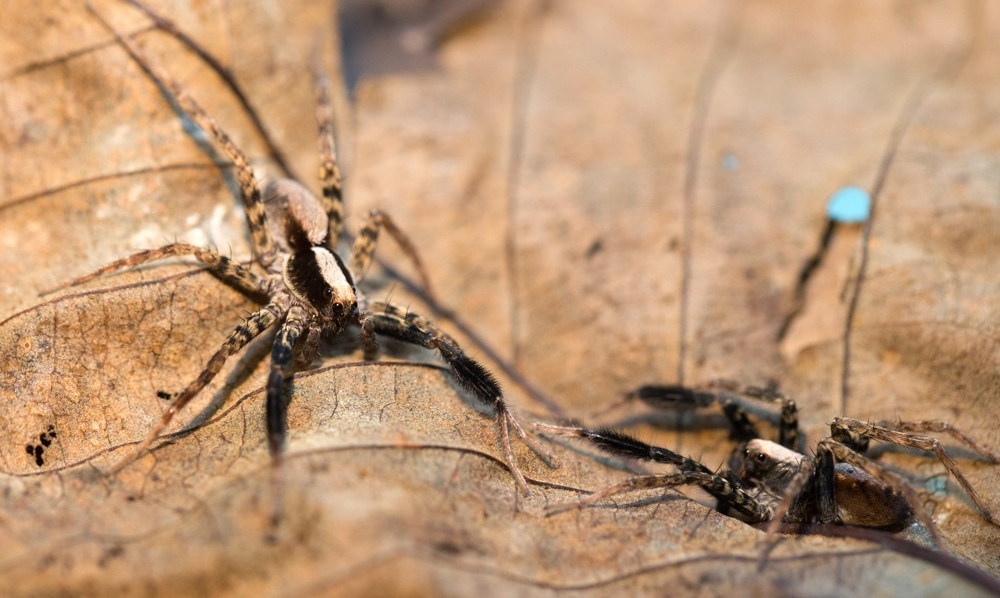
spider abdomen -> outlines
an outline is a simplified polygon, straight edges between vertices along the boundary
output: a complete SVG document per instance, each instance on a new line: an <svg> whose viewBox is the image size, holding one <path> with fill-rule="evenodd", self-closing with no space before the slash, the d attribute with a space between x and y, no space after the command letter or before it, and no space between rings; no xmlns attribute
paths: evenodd
<svg viewBox="0 0 1000 598"><path fill-rule="evenodd" d="M913 519L913 511L902 492L891 485L872 476L863 470L846 463L836 463L834 476L836 497L837 515L841 524L861 527L885 529L892 531L900 531Z"/></svg>

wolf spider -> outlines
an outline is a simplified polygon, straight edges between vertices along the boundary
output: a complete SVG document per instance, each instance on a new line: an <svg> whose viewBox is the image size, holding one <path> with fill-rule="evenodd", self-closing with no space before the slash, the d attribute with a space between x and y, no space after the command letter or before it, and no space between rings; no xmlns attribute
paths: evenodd
<svg viewBox="0 0 1000 598"><path fill-rule="evenodd" d="M302 183L289 179L272 180L262 191L245 155L198 103L128 37L117 32L92 10L138 65L171 96L184 114L210 135L233 163L252 243L252 265L244 265L215 251L180 242L140 252L70 282L73 287L105 274L171 256L194 256L215 278L264 304L262 308L243 319L209 360L201 373L172 399L161 418L135 450L113 467L114 473L141 456L183 408L218 374L226 360L268 329L276 326L266 387L266 421L269 452L277 468L286 435L283 389L286 378L298 367L306 366L317 357L322 336L340 335L348 326L358 326L365 359L375 359L378 349L376 334L437 351L461 386L495 411L502 456L519 489L527 493L527 483L514 457L510 437L511 429L528 447L547 460L551 454L529 437L507 406L497 379L483 366L466 355L455 340L424 317L386 302L370 302L355 286L370 264L380 231L386 230L414 263L425 283L424 269L411 242L383 211L370 212L353 243L349 266L336 250L344 232L340 173L335 158L329 83L317 59L314 74L317 93L317 115L320 143L322 198L315 197Z"/></svg>
<svg viewBox="0 0 1000 598"><path fill-rule="evenodd" d="M948 434L991 463L1000 463L1000 456L983 448L950 424L938 421L869 423L837 416L830 425L831 435L816 444L813 457L801 453L796 403L773 388L748 387L737 393L732 384L718 384L700 388L671 385L644 386L625 395L626 399L638 399L654 407L682 411L720 405L738 444L729 459L728 468L718 474L699 462L662 447L653 446L616 430L537 424L535 428L557 434L585 438L601 450L620 457L673 465L677 472L632 477L575 502L552 506L550 513L591 505L616 494L634 490L697 485L716 499L718 511L751 524L769 523L768 530L772 534L780 524L822 523L899 531L917 519L937 541L937 532L908 482L865 456L870 439L934 453L965 490L985 518L996 526L1000 523L937 439L923 433ZM762 439L740 401L740 396L780 406L779 442Z"/></svg>

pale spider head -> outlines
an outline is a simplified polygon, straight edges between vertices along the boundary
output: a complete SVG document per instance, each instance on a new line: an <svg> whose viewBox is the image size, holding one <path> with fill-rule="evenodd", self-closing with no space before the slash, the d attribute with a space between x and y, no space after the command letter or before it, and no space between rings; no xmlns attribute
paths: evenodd
<svg viewBox="0 0 1000 598"><path fill-rule="evenodd" d="M748 485L780 496L789 482L799 470L805 456L782 446L774 442L762 439L753 439L748 441L742 451L737 451L738 458L733 460L731 466L739 464L732 470L738 472L740 481Z"/></svg>
<svg viewBox="0 0 1000 598"><path fill-rule="evenodd" d="M296 252L289 256L285 262L283 272L285 286L294 297L314 310L325 325L338 330L351 321L357 318L358 304L354 283L349 271L339 256L323 247L312 247Z"/></svg>

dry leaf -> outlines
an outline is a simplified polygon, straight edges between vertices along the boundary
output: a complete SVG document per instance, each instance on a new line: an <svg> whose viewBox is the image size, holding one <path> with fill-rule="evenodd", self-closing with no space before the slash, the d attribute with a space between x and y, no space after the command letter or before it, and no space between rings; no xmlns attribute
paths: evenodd
<svg viewBox="0 0 1000 598"><path fill-rule="evenodd" d="M832 416L949 420L985 444L1000 450L997 276L1000 162L999 8L988 2L892 3L597 3L509 0L440 47L438 70L363 82L352 107L340 102L338 121L352 227L373 206L387 209L417 242L441 298L569 414L582 417L639 383L725 377L758 384L773 378L798 401L809 438L815 442ZM95 281L85 288L39 299L39 293L139 249L183 239L248 256L245 224L222 171L187 133L166 99L81 5L15 1L0 24L3 174L0 178L0 386L2 589L7 593L289 594L578 594L748 593L909 595L990 592L986 582L940 555L908 554L902 542L807 536L784 537L759 567L760 532L673 493L619 497L597 507L545 517L543 509L624 477L579 452L556 446L561 469L551 470L518 446L533 493L519 498L498 454L493 425L437 366L398 363L362 364L350 352L296 378L290 408L284 522L273 542L267 541L271 485L260 394L268 341L257 342L177 419L196 424L114 477L101 473L147 431L164 406L156 391L173 392L193 377L252 302L187 264L157 265ZM335 30L332 5L228 2L155 5L230 69L300 178L313 185L317 150L308 64L314 33ZM203 62L124 3L106 0L95 8L137 39L218 119L264 174L280 174L239 103ZM1000 529L986 523L933 458L887 450L880 458L912 476L951 551L989 575L1000 574ZM845 183L879 189L870 239L847 230L806 289L806 303L782 344L776 334L795 306L796 277L820 240L826 197ZM649 437L718 466L729 448L724 430L648 431ZM994 510L1000 510L1000 469L960 454L960 465ZM846 357L842 331L815 317L832 311L846 322L851 276L863 275ZM398 284L376 272L369 293L428 311ZM508 382L513 406L541 416L545 410ZM407 270L390 242L378 253ZM846 359L849 393L840 387ZM609 421L634 419L627 409Z"/></svg>

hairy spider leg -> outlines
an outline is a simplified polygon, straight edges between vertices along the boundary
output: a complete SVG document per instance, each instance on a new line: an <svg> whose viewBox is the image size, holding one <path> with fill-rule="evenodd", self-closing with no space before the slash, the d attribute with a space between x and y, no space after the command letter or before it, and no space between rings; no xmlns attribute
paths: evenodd
<svg viewBox="0 0 1000 598"><path fill-rule="evenodd" d="M284 322L275 336L272 347L270 371L266 386L266 416L269 454L273 457L280 455L286 435L287 424L285 414L285 404L282 392L285 380L292 372L292 367L295 345L302 333L309 328L309 318L305 310L297 306L291 306Z"/></svg>
<svg viewBox="0 0 1000 598"><path fill-rule="evenodd" d="M138 9L148 17L156 28L171 36L192 52L212 69L227 86L239 102L248 118L252 121L254 127L260 134L269 150L270 156L281 170L290 176L292 172L282 152L278 149L271 136L243 91L234 78L231 70L223 65L218 59L181 30L177 26L174 22L153 10L148 6L137 0L123 0Z"/></svg>
<svg viewBox="0 0 1000 598"><path fill-rule="evenodd" d="M740 395L750 399L776 404L780 407L779 432L779 444L793 450L798 450L800 441L797 407L794 401L772 387L742 387L732 382L719 380L706 385L704 389L677 385L644 385L626 393L616 406L623 402L637 399L654 409L660 410L683 411L697 409L719 404L731 425L733 439L744 442L761 437L757 428L750 420L746 410L739 402Z"/></svg>
<svg viewBox="0 0 1000 598"><path fill-rule="evenodd" d="M305 337L299 341L297 349L293 356L292 371L298 371L307 369L319 358L321 341L323 334L323 328L316 326L308 326L305 331Z"/></svg>
<svg viewBox="0 0 1000 598"><path fill-rule="evenodd" d="M388 303L378 302L373 304L370 311L362 317L362 336L372 333L380 334L437 351L450 368L457 381L483 403L494 408L504 461L519 487L525 494L529 493L527 483L513 454L510 438L511 427L522 442L551 465L554 459L551 453L531 438L509 410L503 398L503 394L498 381L488 370L465 354L455 340L427 320L415 313L405 311ZM374 343L373 339L363 342Z"/></svg>
<svg viewBox="0 0 1000 598"><path fill-rule="evenodd" d="M313 61L313 67L317 101L316 114L319 132L320 168L319 174L322 188L321 202L329 220L328 248L335 252L344 230L343 222L344 214L342 191L342 178L337 161L329 78L323 71L317 48ZM351 268L359 283L367 271L375 251L380 230L384 227L414 265L424 291L430 300L434 302L434 295L430 280L416 247L405 233L381 210L373 210L364 222L352 248Z"/></svg>
<svg viewBox="0 0 1000 598"><path fill-rule="evenodd" d="M759 436L758 430L749 419L744 409L729 395L713 391L707 391L674 384L652 384L638 387L625 393L620 400L594 415L602 415L627 402L638 400L655 410L660 411L685 412L710 406L714 404L720 404L726 417L730 423L733 438L740 441L746 441Z"/></svg>
<svg viewBox="0 0 1000 598"><path fill-rule="evenodd" d="M306 331L306 342L311 342L308 338L321 329L309 325L309 316L303 308L293 305L275 336L272 346L270 370L266 386L266 418L268 447L271 463L272 490L273 494L271 520L272 526L277 525L282 517L284 500L284 470L282 462L282 451L287 431L286 403L283 391L286 378L293 373L295 354L295 345L302 333Z"/></svg>
<svg viewBox="0 0 1000 598"><path fill-rule="evenodd" d="M816 459L812 461L808 459L804 460L800 468L800 473L804 469L809 471L801 476L801 480L806 480L812 475L816 475L813 479L814 488L816 493L817 515L821 523L830 524L838 522L836 491L836 461L834 451L822 442L817 445ZM794 478L786 489L788 495L797 496L802 488L798 486ZM785 512L780 507L784 505L779 503L780 516L776 518L779 522L783 520Z"/></svg>
<svg viewBox="0 0 1000 598"><path fill-rule="evenodd" d="M700 391L677 384L651 384L637 387L624 393L617 399L598 411L593 413L591 417L597 418L637 399L655 410L668 410L683 411L711 406L717 401L714 393Z"/></svg>
<svg viewBox="0 0 1000 598"><path fill-rule="evenodd" d="M965 445L991 463L1000 464L1000 454L989 450L978 443L948 422L932 420L910 422L902 421L884 421L877 424L881 427L900 432L932 432L938 434L947 434Z"/></svg>
<svg viewBox="0 0 1000 598"><path fill-rule="evenodd" d="M683 410L707 407L718 402L717 392L707 392L679 385L644 385L626 393L625 397L629 399L637 399L655 409L664 409Z"/></svg>
<svg viewBox="0 0 1000 598"><path fill-rule="evenodd" d="M778 404L781 408L779 424L779 444L792 450L798 451L800 442L797 405L794 401L778 391L774 386L760 387L749 386L742 389L741 393L748 397L767 402Z"/></svg>
<svg viewBox="0 0 1000 598"><path fill-rule="evenodd" d="M610 429L589 430L582 428L576 428L576 435L586 439L599 448L611 454L628 458L674 465L684 471L698 471L709 474L714 473L701 463L667 449L647 444L627 434Z"/></svg>
<svg viewBox="0 0 1000 598"><path fill-rule="evenodd" d="M328 247L335 251L343 233L344 211L342 193L342 181L336 155L330 87L330 80L323 71L321 62L317 56L314 60L314 79L316 90L316 116L319 132L320 167L319 174L322 188L321 203L328 217L329 227Z"/></svg>
<svg viewBox="0 0 1000 598"><path fill-rule="evenodd" d="M352 248L350 266L359 281L364 277L372 260L381 230L384 228L413 263L425 293L431 302L436 302L430 281L416 247L408 237L393 221L388 214L376 209L370 212L359 231Z"/></svg>
<svg viewBox="0 0 1000 598"><path fill-rule="evenodd" d="M624 433L609 429L592 430L573 426L558 426L536 423L535 428L586 439L599 448L612 455L651 462L673 465L680 469L677 473L635 476L589 495L578 501L551 506L548 510L549 514L590 505L620 493L645 489L668 488L686 485L698 486L714 497L723 508L728 508L741 514L742 518L752 523L766 521L771 515L770 507L760 503L744 490L722 476L716 474L699 462L664 448L650 445Z"/></svg>
<svg viewBox="0 0 1000 598"><path fill-rule="evenodd" d="M831 424L832 437L838 440L845 434L854 434L903 447L918 449L934 454L965 490L985 518L995 525L1000 525L1000 521L975 490L937 438L920 435L914 432L947 433L967 446L991 463L1000 464L1000 456L981 447L964 434L946 422L934 421L902 422L882 422L878 425L849 418L836 417Z"/></svg>
<svg viewBox="0 0 1000 598"><path fill-rule="evenodd" d="M77 286L109 273L130 268L152 261L174 256L192 255L205 266L218 279L242 292L252 295L263 296L268 293L270 284L269 280L256 274L248 268L229 258L214 251L183 243L175 243L163 247L142 251L107 265L93 272L73 280L64 286L70 287Z"/></svg>
<svg viewBox="0 0 1000 598"><path fill-rule="evenodd" d="M648 489L673 488L680 486L698 486L716 498L722 505L740 513L742 519L750 523L758 523L767 520L770 516L770 508L758 502L748 493L717 474L709 474L699 471L682 471L673 473L635 476L609 487L591 494L578 501L554 505L547 509L547 514L554 514L571 509L586 507L618 494L633 491Z"/></svg>
<svg viewBox="0 0 1000 598"><path fill-rule="evenodd" d="M814 475L816 471L816 461L807 458L802 460L798 470L789 481L782 494L782 499L773 510L770 517L765 521L770 521L766 531L765 544L769 544L771 540L777 533L794 502L802 493L808 484L814 482ZM829 496L833 496L832 481L824 479L822 492L830 492ZM821 516L827 516L831 508L835 509L835 504L831 507L824 503L820 507L823 512ZM831 471L834 464L830 462ZM819 500L826 500L822 496Z"/></svg>
<svg viewBox="0 0 1000 598"><path fill-rule="evenodd" d="M290 299L287 294L279 294L267 305L244 319L230 334L220 349L211 357L198 377L173 399L159 421L134 451L111 468L110 473L115 474L142 455L170 423L173 417L177 413L206 386L213 380L229 357L239 351L277 321L281 314L287 310Z"/></svg>
<svg viewBox="0 0 1000 598"><path fill-rule="evenodd" d="M269 233L259 184L255 178L246 155L242 152L214 119L210 117L192 97L174 81L166 71L149 59L132 39L116 31L98 12L88 5L88 10L112 33L133 59L149 76L169 93L170 99L176 102L177 106L201 128L211 134L227 156L232 161L251 236L252 248L254 259L266 269L274 263L277 255L277 249Z"/></svg>

